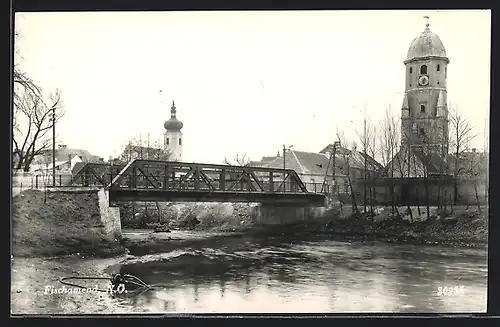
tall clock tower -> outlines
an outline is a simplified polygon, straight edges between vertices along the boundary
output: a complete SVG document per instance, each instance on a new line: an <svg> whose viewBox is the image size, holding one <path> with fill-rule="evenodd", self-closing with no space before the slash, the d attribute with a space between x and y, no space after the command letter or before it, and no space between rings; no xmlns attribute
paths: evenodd
<svg viewBox="0 0 500 327"><path fill-rule="evenodd" d="M447 67L449 63L444 46L440 38L429 29L429 22L427 21L423 33L412 41L407 57L404 62L406 71L405 92L402 108L402 122L401 126L402 140L402 147L409 146L414 149L416 148L425 149L426 152L438 154L444 158L448 152L448 146L447 142L448 132L447 83Z"/></svg>

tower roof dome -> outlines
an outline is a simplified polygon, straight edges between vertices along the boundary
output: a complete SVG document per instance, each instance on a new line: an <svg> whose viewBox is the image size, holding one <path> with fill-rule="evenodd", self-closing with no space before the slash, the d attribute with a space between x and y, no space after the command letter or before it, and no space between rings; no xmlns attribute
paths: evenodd
<svg viewBox="0 0 500 327"><path fill-rule="evenodd" d="M179 120L176 117L176 109L174 101L173 101L171 109L171 118L164 123L164 128L168 131L180 131L183 127L183 123Z"/></svg>
<svg viewBox="0 0 500 327"><path fill-rule="evenodd" d="M407 57L404 63L411 61L421 58L430 57L438 57L443 58L449 61L447 57L445 48L440 38L429 29L429 24L427 21L426 26L422 34L415 38L411 44L408 51Z"/></svg>

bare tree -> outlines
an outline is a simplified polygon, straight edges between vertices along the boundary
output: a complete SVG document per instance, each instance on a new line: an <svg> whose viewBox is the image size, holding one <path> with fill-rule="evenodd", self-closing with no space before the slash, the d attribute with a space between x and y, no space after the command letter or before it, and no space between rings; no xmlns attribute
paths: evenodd
<svg viewBox="0 0 500 327"><path fill-rule="evenodd" d="M477 186L477 182L481 173L482 168L480 164L481 157L476 152L476 148L472 149L472 154L466 165L464 170L462 174L469 180L472 181L473 186L475 195L476 203L478 208L478 212L481 212L481 202L479 198L478 188Z"/></svg>
<svg viewBox="0 0 500 327"><path fill-rule="evenodd" d="M408 144L404 146L400 146L398 153L395 156L393 160L395 161L395 168L398 174L402 178L410 178L412 174L412 168L413 170L413 174L418 174L416 173L417 167L415 157L411 148ZM410 132L402 129L402 133L407 140L411 140L412 136ZM407 211L410 215L410 221L413 222L413 213L410 206L409 201L407 204ZM426 194L428 194L428 190L426 187ZM399 217L399 213L397 212L397 213ZM408 142L411 144L411 141Z"/></svg>
<svg viewBox="0 0 500 327"><path fill-rule="evenodd" d="M465 117L456 109L451 111L451 114L449 118L450 125L449 136L449 145L453 155L453 162L452 169L454 189L454 203L458 202L458 180L459 176L465 174L467 169L466 158L464 158L464 154L467 150L469 142L477 136L477 134L473 134L473 127L469 120Z"/></svg>
<svg viewBox="0 0 500 327"><path fill-rule="evenodd" d="M391 206L393 215L397 210L395 195L395 190L394 175L396 160L395 156L397 155L399 151L400 133L398 121L392 112L390 107L386 109L384 118L381 124L379 142L380 155L383 166L385 167L384 172L386 177L390 183L389 188L391 199ZM387 188L386 193L387 195Z"/></svg>
<svg viewBox="0 0 500 327"><path fill-rule="evenodd" d="M126 162L129 162L135 159L146 159L148 158L152 160L167 161L171 160L171 151L162 147L162 142L158 139L148 146L147 142L140 137L135 137L126 142L120 155L119 159Z"/></svg>
<svg viewBox="0 0 500 327"><path fill-rule="evenodd" d="M228 158L224 157L223 164L229 165L244 166L249 166L251 161L250 158L247 157L247 153L243 153L245 154L236 154L232 161L227 159Z"/></svg>
<svg viewBox="0 0 500 327"><path fill-rule="evenodd" d="M344 132L337 130L337 138L340 143L341 147L337 150L341 158L341 162L339 165L339 169L346 175L350 192L351 201L353 213L357 216L359 216L359 211L357 207L356 196L353 187L352 178L351 163L353 152L341 145L348 144L347 138L345 136ZM353 142L353 149L355 150L356 146Z"/></svg>
<svg viewBox="0 0 500 327"><path fill-rule="evenodd" d="M49 159L51 158L46 158L47 160L45 160L45 167L41 169L41 174L43 183L44 199L44 203L48 202L47 201L47 187L50 181L50 177L51 175L49 172Z"/></svg>
<svg viewBox="0 0 500 327"><path fill-rule="evenodd" d="M171 151L162 147L162 143L161 140L156 140L153 144L154 149L156 150L154 156L153 155L154 160L165 161L169 161L171 158Z"/></svg>
<svg viewBox="0 0 500 327"><path fill-rule="evenodd" d="M367 155L374 159L377 157L379 149L378 150L376 139L377 141L377 131L376 126L371 123L367 125L366 132L366 140L365 163L365 167L367 167ZM374 167L370 160L370 172L368 176L371 181L369 188L369 192L370 212L373 223L374 221L374 201L376 197L376 190L374 182L377 177L377 167Z"/></svg>
<svg viewBox="0 0 500 327"><path fill-rule="evenodd" d="M42 98L28 90L21 90L14 99L13 134L13 153L17 158L16 169L21 169L28 171L35 157L46 152L51 147L51 138L46 137L48 131L64 116L64 112L60 93L57 89L49 97L50 101L50 105L46 105ZM55 114L55 120L52 119Z"/></svg>
<svg viewBox="0 0 500 327"><path fill-rule="evenodd" d="M362 146L364 160L363 161L363 177L364 181L363 186L363 214L367 215L366 214L367 204L367 184L368 180L367 171L367 157L368 137L366 111L365 114L363 124L364 122L363 133L359 133L356 129L355 131L358 136L359 139Z"/></svg>
<svg viewBox="0 0 500 327"><path fill-rule="evenodd" d="M429 151L428 147L426 143L424 143L423 152L424 156L423 157L426 162L423 162L422 168L423 172L424 179L425 195L426 208L427 218L428 219L430 218L430 214L429 193L429 183L428 179L429 179L428 163L430 158L429 155ZM423 141L426 142L426 140Z"/></svg>
<svg viewBox="0 0 500 327"><path fill-rule="evenodd" d="M14 68L13 79L15 87L14 94L14 101L22 101L23 93L28 91L34 97L39 98L39 101L43 102L42 95L42 91L40 87L30 78L26 74L19 70L16 64Z"/></svg>
<svg viewBox="0 0 500 327"><path fill-rule="evenodd" d="M29 92L34 97L38 99L43 102L42 91L41 87L36 84L28 75L20 70L18 61L23 58L20 53L20 51L17 46L17 42L21 36L19 33L15 32L15 59L13 76L14 88L14 101L21 102L23 97L24 92Z"/></svg>
<svg viewBox="0 0 500 327"><path fill-rule="evenodd" d="M374 195L372 175L374 167L372 167L372 163L368 164L368 156L374 159L377 155L378 149L376 142L376 127L371 122L369 118L365 116L364 119L363 133L362 134L357 131L356 132L362 146L363 156L363 172L364 184L363 186L364 190L363 199L364 213L367 214L367 207L368 201L370 204L370 210L372 221L374 217L373 204L373 199Z"/></svg>

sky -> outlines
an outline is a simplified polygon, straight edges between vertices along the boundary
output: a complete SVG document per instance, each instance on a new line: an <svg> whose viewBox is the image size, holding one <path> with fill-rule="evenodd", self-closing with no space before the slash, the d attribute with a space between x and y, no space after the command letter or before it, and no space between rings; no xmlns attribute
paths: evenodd
<svg viewBox="0 0 500 327"><path fill-rule="evenodd" d="M48 92L59 88L66 113L57 126L57 141L71 148L85 149L106 159L120 154L126 142L133 138L163 140L164 122L170 118L170 105L175 99L177 118L183 122L183 162L220 163L224 158L246 153L252 160L274 155L285 145L299 151L318 152L336 139L336 130L342 130L350 141L359 141L356 131L362 131L364 112L377 125L389 106L399 119L404 94L405 60L410 44L425 28L425 15L430 16L430 28L443 42L450 62L448 68L448 106L456 108L472 122L476 136L470 147L485 148L485 122L489 127L491 11L457 11L284 11L112 12L16 13L15 28L19 34L15 46L19 53L15 63Z"/></svg>

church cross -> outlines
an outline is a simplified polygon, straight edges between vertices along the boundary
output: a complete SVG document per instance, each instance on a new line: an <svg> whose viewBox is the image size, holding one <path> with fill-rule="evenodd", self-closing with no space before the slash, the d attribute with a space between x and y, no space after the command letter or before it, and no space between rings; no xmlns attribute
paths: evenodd
<svg viewBox="0 0 500 327"><path fill-rule="evenodd" d="M429 25L429 21L430 17L426 15L427 16L424 16L422 17L426 19L426 23L425 26L428 27Z"/></svg>

